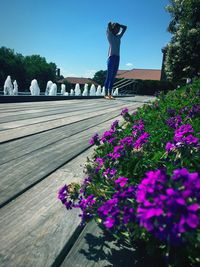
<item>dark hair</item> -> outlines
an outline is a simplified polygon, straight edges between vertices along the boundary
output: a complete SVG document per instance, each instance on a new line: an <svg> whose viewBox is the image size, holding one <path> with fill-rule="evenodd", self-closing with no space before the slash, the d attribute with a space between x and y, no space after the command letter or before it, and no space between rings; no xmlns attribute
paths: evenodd
<svg viewBox="0 0 200 267"><path fill-rule="evenodd" d="M118 23L113 23L112 26L113 30L115 27L120 27L120 24Z"/></svg>
<svg viewBox="0 0 200 267"><path fill-rule="evenodd" d="M113 23L112 26L112 30L113 34L117 34L114 32L114 30L116 27L120 28L120 24L118 23Z"/></svg>

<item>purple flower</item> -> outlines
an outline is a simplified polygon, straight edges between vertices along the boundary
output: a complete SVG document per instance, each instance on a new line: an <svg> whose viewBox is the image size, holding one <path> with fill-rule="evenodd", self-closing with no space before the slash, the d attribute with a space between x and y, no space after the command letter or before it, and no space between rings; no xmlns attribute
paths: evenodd
<svg viewBox="0 0 200 267"><path fill-rule="evenodd" d="M117 198L112 198L114 199L111 199L105 202L103 205L98 208L98 212L101 217L104 216L106 216L117 208L118 200Z"/></svg>
<svg viewBox="0 0 200 267"><path fill-rule="evenodd" d="M123 148L125 148L121 145L117 146L115 146L113 150L113 152L107 154L108 157L114 160L115 160L121 157L121 152L123 152Z"/></svg>
<svg viewBox="0 0 200 267"><path fill-rule="evenodd" d="M114 136L112 139L111 137L108 141L108 143L112 144L113 146L116 140L116 138Z"/></svg>
<svg viewBox="0 0 200 267"><path fill-rule="evenodd" d="M114 137L115 131L114 129L109 129L111 130L107 131L104 132L102 137L101 140L103 143L107 142L109 140Z"/></svg>
<svg viewBox="0 0 200 267"><path fill-rule="evenodd" d="M189 110L188 115L189 118L193 118L198 115L200 114L200 105L196 105L198 106L194 106Z"/></svg>
<svg viewBox="0 0 200 267"><path fill-rule="evenodd" d="M116 120L112 123L111 128L111 129L115 130L119 125L119 120Z"/></svg>
<svg viewBox="0 0 200 267"><path fill-rule="evenodd" d="M166 124L170 127L174 129L176 129L179 125L180 127L181 122L182 124L182 119L180 115L177 116L169 118L171 119L166 120Z"/></svg>
<svg viewBox="0 0 200 267"><path fill-rule="evenodd" d="M60 188L58 192L58 199L59 199L63 202L61 203L65 202L66 199L68 195L68 193L67 189L68 189L66 184Z"/></svg>
<svg viewBox="0 0 200 267"><path fill-rule="evenodd" d="M124 224L128 224L130 222L134 222L135 218L135 211L132 207L130 208L126 206L125 206L123 210L123 222Z"/></svg>
<svg viewBox="0 0 200 267"><path fill-rule="evenodd" d="M148 142L148 139L150 135L146 132L145 132L135 141L134 146L135 149L140 149L141 148L143 144Z"/></svg>
<svg viewBox="0 0 200 267"><path fill-rule="evenodd" d="M190 135L187 136L182 139L183 142L188 145L197 145L198 143L199 138L197 138L190 134Z"/></svg>
<svg viewBox="0 0 200 267"><path fill-rule="evenodd" d="M90 206L91 206L96 203L95 197L94 195L90 195L86 198L81 198L79 203L77 207L82 208L80 209L84 210Z"/></svg>
<svg viewBox="0 0 200 267"><path fill-rule="evenodd" d="M177 147L173 144L169 142L168 142L165 147L166 151L169 152L176 148Z"/></svg>
<svg viewBox="0 0 200 267"><path fill-rule="evenodd" d="M104 164L104 159L99 157L95 159L95 163L97 163L97 167L95 168L95 172L98 173L100 169L101 169Z"/></svg>
<svg viewBox="0 0 200 267"><path fill-rule="evenodd" d="M124 116L127 112L128 114L129 109L128 111L128 108L124 108L123 110L122 108L121 115L122 116Z"/></svg>
<svg viewBox="0 0 200 267"><path fill-rule="evenodd" d="M62 204L64 204L67 209L72 209L74 206L74 204L70 197L70 194L68 190L68 187L69 186L65 185L59 189L58 194L58 199L61 200Z"/></svg>
<svg viewBox="0 0 200 267"><path fill-rule="evenodd" d="M198 173L189 173L187 169L179 169L174 171L172 177L170 177L163 172L159 170L147 172L146 176L138 186L136 197L138 204L137 215L140 225L142 226L159 238L167 240L171 242L179 240L180 242L183 233L197 229L199 227L200 223L199 211L200 207L199 203L200 199L200 178Z"/></svg>
<svg viewBox="0 0 200 267"><path fill-rule="evenodd" d="M107 178L113 178L113 177L117 172L117 170L115 169L111 169L110 168L106 169L103 173L103 176Z"/></svg>
<svg viewBox="0 0 200 267"><path fill-rule="evenodd" d="M132 146L133 142L133 137L132 136L128 136L124 138L119 141L120 143L120 145L125 146L123 145Z"/></svg>
<svg viewBox="0 0 200 267"><path fill-rule="evenodd" d="M99 157L98 156L95 160L95 162L96 162L101 166L103 166L104 162L104 159Z"/></svg>
<svg viewBox="0 0 200 267"><path fill-rule="evenodd" d="M184 136L189 133L194 132L194 131L191 125L190 124L186 124L181 126L179 126L181 127L175 130L174 141L177 142L182 142L182 140L183 136Z"/></svg>
<svg viewBox="0 0 200 267"><path fill-rule="evenodd" d="M122 187L123 187L127 184L128 178L124 177L119 177L116 181L115 179L115 184L119 184L121 188Z"/></svg>
<svg viewBox="0 0 200 267"><path fill-rule="evenodd" d="M142 119L141 119L137 121L136 120L132 128L133 130L132 134L133 134L134 137L138 135L139 134L143 133L144 129L144 123Z"/></svg>
<svg viewBox="0 0 200 267"><path fill-rule="evenodd" d="M81 186L80 193L83 193L84 194L87 187L91 182L91 177L86 177L88 178L85 178Z"/></svg>
<svg viewBox="0 0 200 267"><path fill-rule="evenodd" d="M99 136L97 132L89 141L89 144L94 145L94 144L99 145L100 143Z"/></svg>
<svg viewBox="0 0 200 267"><path fill-rule="evenodd" d="M178 149L182 147L188 147L186 146L195 147L199 148L199 142L198 144L199 138L194 137L191 133L194 131L191 125L190 124L186 124L181 126L175 130L174 139L174 143L170 143L170 142L167 143L165 148L168 153L173 150L177 148Z"/></svg>
<svg viewBox="0 0 200 267"><path fill-rule="evenodd" d="M112 228L113 227L115 223L115 219L110 217L107 217L103 224L107 227L105 228Z"/></svg>

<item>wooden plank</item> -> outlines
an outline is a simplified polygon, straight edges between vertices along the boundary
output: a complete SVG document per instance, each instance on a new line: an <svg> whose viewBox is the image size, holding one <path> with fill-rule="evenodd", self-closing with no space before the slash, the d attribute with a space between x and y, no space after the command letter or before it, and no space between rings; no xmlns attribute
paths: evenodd
<svg viewBox="0 0 200 267"><path fill-rule="evenodd" d="M70 160L79 154L90 146L88 142L91 137L96 132L100 133L109 128L114 118L111 119L96 126L88 129L72 136L64 139L28 154L4 164L0 165L0 206L4 205L11 200L21 194L30 187L37 183L43 179L52 172L57 169Z"/></svg>
<svg viewBox="0 0 200 267"><path fill-rule="evenodd" d="M54 111L55 114L52 114L48 113L48 109L46 115L42 112L38 114L30 114L26 115L26 118L21 118L21 116L17 117L16 116L16 120L12 119L2 118L2 120L4 119L0 125L0 130L3 130L11 128L19 127L24 125L28 125L45 121L49 120L53 120L59 118L64 118L69 116L74 116L79 114L83 114L93 110L104 110L108 108L112 107L112 105L101 105L97 104L99 105L89 106L78 106L71 105L71 107L60 109L57 108L57 111Z"/></svg>
<svg viewBox="0 0 200 267"><path fill-rule="evenodd" d="M88 118L88 113L85 114L80 116L80 115L63 118L45 122L28 125L23 126L12 129L13 128L4 131L0 131L0 143L3 142L31 135L56 128L62 126L67 125L78 122L78 121L83 120ZM105 114L105 110L96 112L90 112L90 117L92 117L98 115ZM111 112L115 110L119 107L111 108L107 109L107 112ZM131 106L135 108L136 108L142 105L137 103L135 103ZM126 107L129 105L121 105L120 104L120 108Z"/></svg>
<svg viewBox="0 0 200 267"><path fill-rule="evenodd" d="M51 267L60 266L64 254L69 251L73 237L76 232L79 221L77 217L79 210L66 211L61 204L56 198L57 189L66 181L67 183L83 179L83 166L80 166L86 161L87 151L83 154L83 149L87 149L83 144L88 144L88 139L96 132L105 131L111 124L113 120L102 124L100 128L96 126L83 132L82 135L78 134L68 139L68 143L60 144L56 147L58 154L50 155L54 148L49 146L45 153L39 153L30 159L24 155L23 161L15 162L15 164L10 164L10 172L24 167L25 175L27 180L31 177L43 174L43 180L34 185L34 183L22 194L6 205L0 211L0 235L1 239L0 246L0 266L5 267L15 267L19 266L34 267ZM37 163L48 168L51 164L55 164L55 159L59 162L66 157L70 153L69 158L69 162L60 169L47 176L44 175L44 169L40 169ZM5 172L5 177L9 171L5 168L9 166L4 164ZM21 176L13 176L13 183ZM30 170L30 166L35 165L35 170ZM82 146L81 152L77 152L77 148ZM77 158L73 159L77 154L82 153ZM53 165L52 170L54 171L57 165ZM65 148L67 144L69 144L67 152ZM17 181L23 184L23 181ZM70 218L67 221L66 217ZM28 164L25 166L22 164ZM20 170L16 172L20 173ZM33 162L28 161L33 160Z"/></svg>
<svg viewBox="0 0 200 267"><path fill-rule="evenodd" d="M115 106L116 107L104 107L106 106L100 107L97 106L92 109L86 108L88 109L81 109L77 111L76 110L69 112L64 113L64 112L61 111L54 115L39 116L32 118L31 119L31 115L28 119L19 119L15 121L1 123L0 126L0 131L4 131L8 129L18 128L19 127L26 126L34 124L37 124L41 122L53 121L59 119L64 119L70 117L79 115L80 116L87 114L87 117L89 117L92 112L91 110L94 110L95 112L99 111L100 112L102 111L105 115L105 109L109 111L109 109L113 108L116 109L116 108L119 109L119 108Z"/></svg>
<svg viewBox="0 0 200 267"><path fill-rule="evenodd" d="M67 115L67 114L71 115L72 114L70 113L75 111L80 113L85 112L86 112L87 109L94 107L98 109L98 107L95 105L91 106L90 104L89 108L86 104L85 106L83 105L80 106L76 105L69 105L71 106L67 106L60 108L51 109L41 110L40 108L41 112L39 114L34 112L33 113L29 113L28 111L28 115L25 110L23 113L24 114L19 114L7 116L1 116L0 120L0 124L17 121L23 121L27 119L33 119L33 122L36 118L37 119L40 117L46 117L43 119L48 120L50 116L51 117L53 118L57 115L60 114L61 117L63 117ZM108 103L105 107L105 105L101 105L99 108L100 109L104 108L108 106Z"/></svg>
<svg viewBox="0 0 200 267"><path fill-rule="evenodd" d="M71 123L61 127L56 128L37 134L22 138L18 140L13 140L15 141L5 143L0 145L0 165L19 157L46 146L52 143L58 142L58 141L73 135L81 131L89 128L94 126L98 123L100 123L120 114L118 110L117 113L115 108L114 111L109 110L109 115L105 114L105 111L100 113L97 112L98 116L95 116L90 118L84 119L84 117L81 117L81 121L77 121L76 123ZM33 131L33 127L29 130ZM20 134L23 134L22 130ZM79 119L79 117L76 118ZM52 123L51 126L52 128ZM0 135L2 138L1 134Z"/></svg>
<svg viewBox="0 0 200 267"><path fill-rule="evenodd" d="M83 166L86 162L86 158L93 153L93 147L80 155L50 175L44 180L30 189L13 201L8 204L0 210L0 235L1 239L0 246L0 267L42 267L59 266L54 263L59 261L60 256L68 251L74 238L76 237L77 228L80 222L79 214L80 210L73 210L67 211L57 198L57 192L59 187L66 183L81 181L85 176L83 173Z"/></svg>

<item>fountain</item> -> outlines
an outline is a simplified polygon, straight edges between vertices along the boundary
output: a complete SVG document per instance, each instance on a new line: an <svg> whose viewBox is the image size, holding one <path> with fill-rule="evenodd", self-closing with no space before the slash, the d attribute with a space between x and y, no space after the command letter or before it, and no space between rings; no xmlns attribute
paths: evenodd
<svg viewBox="0 0 200 267"><path fill-rule="evenodd" d="M103 86L101 96L105 96L105 86Z"/></svg>
<svg viewBox="0 0 200 267"><path fill-rule="evenodd" d="M36 79L35 79L31 81L30 92L31 90L31 95L39 96L40 94L40 89L38 83Z"/></svg>
<svg viewBox="0 0 200 267"><path fill-rule="evenodd" d="M117 91L120 89L116 88L113 94L113 96L118 96L119 92Z"/></svg>
<svg viewBox="0 0 200 267"><path fill-rule="evenodd" d="M49 95L49 93L51 86L53 83L51 80L47 82L46 91L45 90L45 95Z"/></svg>
<svg viewBox="0 0 200 267"><path fill-rule="evenodd" d="M16 95L18 95L18 85L16 80L15 79L13 83L14 87L13 94Z"/></svg>
<svg viewBox="0 0 200 267"><path fill-rule="evenodd" d="M67 92L64 93L65 96L69 96L69 93Z"/></svg>
<svg viewBox="0 0 200 267"><path fill-rule="evenodd" d="M85 84L84 86L84 90L82 95L84 96L88 96L88 84Z"/></svg>
<svg viewBox="0 0 200 267"><path fill-rule="evenodd" d="M57 85L54 83L53 83L50 88L49 95L50 96L56 96L57 94Z"/></svg>
<svg viewBox="0 0 200 267"><path fill-rule="evenodd" d="M89 95L92 96L96 96L96 88L94 84L91 85L91 86Z"/></svg>
<svg viewBox="0 0 200 267"><path fill-rule="evenodd" d="M61 94L64 95L65 95L66 91L66 87L65 84L61 84Z"/></svg>
<svg viewBox="0 0 200 267"><path fill-rule="evenodd" d="M13 85L11 79L10 75L9 77L8 75L6 81L5 79L4 88L4 95L13 95Z"/></svg>
<svg viewBox="0 0 200 267"><path fill-rule="evenodd" d="M80 84L79 86L78 82L75 87L75 96L81 96Z"/></svg>
<svg viewBox="0 0 200 267"><path fill-rule="evenodd" d="M101 94L101 87L102 86L98 85L96 93L96 96L100 96Z"/></svg>
<svg viewBox="0 0 200 267"><path fill-rule="evenodd" d="M70 96L74 96L74 90L72 88L70 91Z"/></svg>

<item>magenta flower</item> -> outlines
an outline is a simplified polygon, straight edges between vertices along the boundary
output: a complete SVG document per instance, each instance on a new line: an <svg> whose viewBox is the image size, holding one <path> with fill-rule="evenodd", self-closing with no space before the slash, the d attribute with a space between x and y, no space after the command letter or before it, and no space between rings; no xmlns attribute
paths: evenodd
<svg viewBox="0 0 200 267"><path fill-rule="evenodd" d="M124 108L123 110L122 108L121 115L122 116L124 116L127 112L128 114L129 109L128 111L128 108Z"/></svg>
<svg viewBox="0 0 200 267"><path fill-rule="evenodd" d="M168 142L165 147L166 151L169 152L176 148L177 147L173 144L169 142Z"/></svg>
<svg viewBox="0 0 200 267"><path fill-rule="evenodd" d="M124 177L119 177L116 181L115 179L115 184L119 184L121 188L122 187L123 187L127 184L128 178Z"/></svg>
<svg viewBox="0 0 200 267"><path fill-rule="evenodd" d="M105 228L112 228L113 227L115 223L115 219L110 217L107 217L103 224L107 227Z"/></svg>
<svg viewBox="0 0 200 267"><path fill-rule="evenodd" d="M133 146L134 146L135 149L140 149L141 148L143 144L148 142L148 139L150 135L146 132L144 132L135 142Z"/></svg>
<svg viewBox="0 0 200 267"><path fill-rule="evenodd" d="M103 173L103 176L107 178L112 178L117 172L117 170L115 169L111 169L110 168L106 169Z"/></svg>
<svg viewBox="0 0 200 267"><path fill-rule="evenodd" d="M95 159L95 163L96 162L101 166L103 166L104 162L103 158L98 157L98 158Z"/></svg>
<svg viewBox="0 0 200 267"><path fill-rule="evenodd" d="M134 124L132 128L134 130L140 131L140 132L144 131L144 122L141 118L140 120L134 122Z"/></svg>
<svg viewBox="0 0 200 267"><path fill-rule="evenodd" d="M110 131L105 131L103 134L102 138L101 139L102 142L104 143L111 139L112 138L114 138L115 130L113 129L108 130Z"/></svg>
<svg viewBox="0 0 200 267"><path fill-rule="evenodd" d="M166 121L166 124L170 127L174 129L175 129L180 126L181 122L182 124L182 119L180 115L174 117L172 117Z"/></svg>
<svg viewBox="0 0 200 267"><path fill-rule="evenodd" d="M193 132L194 132L194 131L191 125L190 124L186 124L181 126L179 126L181 127L175 130L174 141L177 142L181 142L183 141L183 137L187 134Z"/></svg>
<svg viewBox="0 0 200 267"><path fill-rule="evenodd" d="M94 144L99 145L100 143L99 136L97 132L89 141L89 144L94 145Z"/></svg>
<svg viewBox="0 0 200 267"><path fill-rule="evenodd" d="M200 224L200 218L199 214L200 206L200 178L198 173L189 173L188 170L183 168L174 171L172 177L167 176L164 172L159 170L147 172L146 176L138 186L136 198L138 204L137 215L140 225L142 226L159 238L173 242L178 240L180 241L183 233L197 229Z"/></svg>
<svg viewBox="0 0 200 267"><path fill-rule="evenodd" d="M122 146L127 145L128 146L132 146L133 142L133 137L132 136L128 136L124 138L119 141Z"/></svg>
<svg viewBox="0 0 200 267"><path fill-rule="evenodd" d="M112 123L111 128L113 130L115 130L119 125L119 120L116 120Z"/></svg>

